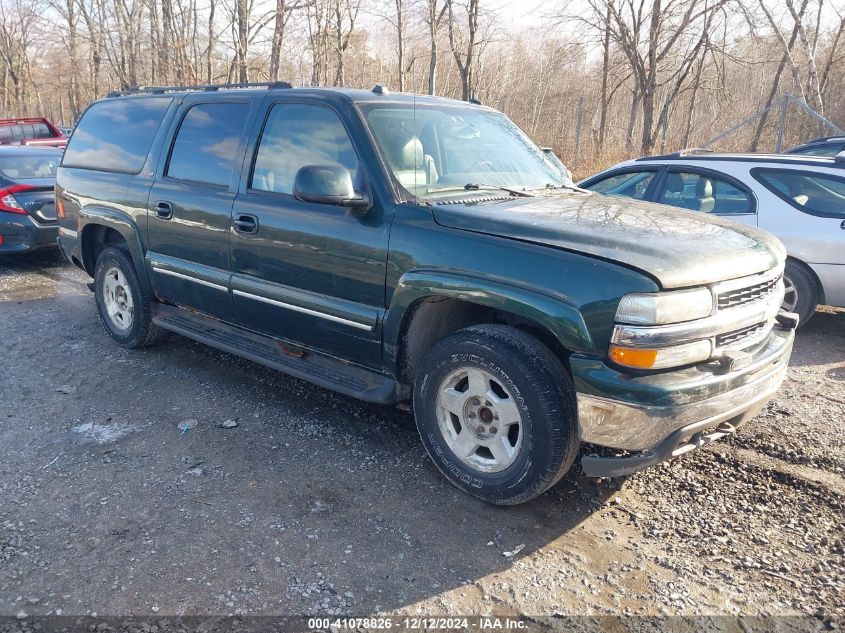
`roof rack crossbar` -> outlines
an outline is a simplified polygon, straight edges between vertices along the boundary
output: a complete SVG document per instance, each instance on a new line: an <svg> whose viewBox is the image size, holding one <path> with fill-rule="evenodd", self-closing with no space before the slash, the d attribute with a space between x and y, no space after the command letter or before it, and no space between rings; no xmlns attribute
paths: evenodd
<svg viewBox="0 0 845 633"><path fill-rule="evenodd" d="M110 98L124 96L144 94L163 94L175 92L186 92L193 91L216 92L220 90L256 88L279 89L288 89L293 87L291 83L284 81L271 81L267 82L255 82L210 84L175 86L138 86L112 91L106 96Z"/></svg>
<svg viewBox="0 0 845 633"><path fill-rule="evenodd" d="M699 147L694 147L690 148L685 148L669 155L676 157L682 157L699 154L713 153L713 150L708 149Z"/></svg>
<svg viewBox="0 0 845 633"><path fill-rule="evenodd" d="M705 148L695 147L693 148L686 148L672 153L655 155L638 158L636 160L640 161L681 158L694 155L714 153L714 150L707 149Z"/></svg>

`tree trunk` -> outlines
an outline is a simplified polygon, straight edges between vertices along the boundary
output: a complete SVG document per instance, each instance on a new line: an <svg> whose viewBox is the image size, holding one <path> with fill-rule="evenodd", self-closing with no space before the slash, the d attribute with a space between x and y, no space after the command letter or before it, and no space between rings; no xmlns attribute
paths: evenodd
<svg viewBox="0 0 845 633"><path fill-rule="evenodd" d="M403 0L394 0L395 4L396 12L397 41L398 45L397 56L399 84L399 91L404 93L405 87L404 50L404 46L403 15L404 11Z"/></svg>
<svg viewBox="0 0 845 633"><path fill-rule="evenodd" d="M605 23L603 43L602 72L600 112L598 143L598 149L600 153L603 150L606 136L607 118L607 114L609 105L608 92L608 82L610 51L610 40L611 34L610 21L611 17L609 3L608 5L605 17Z"/></svg>
<svg viewBox="0 0 845 633"><path fill-rule="evenodd" d="M439 22L437 4L438 0L428 0L428 12L429 44L430 48L429 55L428 94L433 95L436 93L436 77L438 57L438 52L437 39Z"/></svg>
<svg viewBox="0 0 845 633"><path fill-rule="evenodd" d="M205 55L205 66L206 84L213 84L212 54L215 42L214 25L214 21L216 6L216 0L210 0L209 7L209 15L207 25L207 38L208 40Z"/></svg>
<svg viewBox="0 0 845 633"><path fill-rule="evenodd" d="M282 47L288 14L288 10L286 6L286 0L276 0L276 6L275 19L269 66L269 77L271 81L278 81L280 68Z"/></svg>
<svg viewBox="0 0 845 633"><path fill-rule="evenodd" d="M248 64L247 56L249 45L249 33L250 21L249 0L236 0L236 19L237 41L236 49L237 71L238 82L245 83L249 81Z"/></svg>
<svg viewBox="0 0 845 633"><path fill-rule="evenodd" d="M652 5L647 58L648 62L643 90L643 98L642 102L643 120L641 148L641 154L650 154L654 146L654 133L655 95L657 87L657 55L658 39L661 16L661 0L654 0Z"/></svg>

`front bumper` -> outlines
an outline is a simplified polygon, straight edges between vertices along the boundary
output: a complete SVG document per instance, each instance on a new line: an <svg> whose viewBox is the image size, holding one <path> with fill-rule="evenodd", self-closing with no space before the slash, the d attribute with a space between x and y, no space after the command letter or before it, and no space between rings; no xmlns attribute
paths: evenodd
<svg viewBox="0 0 845 633"><path fill-rule="evenodd" d="M0 253L23 253L42 248L55 247L58 235L58 224L43 224L36 222L30 215L17 214L0 212L0 234L3 238L0 247Z"/></svg>
<svg viewBox="0 0 845 633"><path fill-rule="evenodd" d="M755 350L752 362L739 371L726 371L717 366L692 367L681 371L629 379L626 389L618 399L578 390L579 432L582 442L635 453L624 457L585 456L581 461L585 474L599 477L622 476L676 456L730 434L758 413L779 388L785 377L795 333L790 329L777 326L766 341ZM620 375L609 369L611 380L619 381ZM594 369L589 376L595 379L599 372Z"/></svg>

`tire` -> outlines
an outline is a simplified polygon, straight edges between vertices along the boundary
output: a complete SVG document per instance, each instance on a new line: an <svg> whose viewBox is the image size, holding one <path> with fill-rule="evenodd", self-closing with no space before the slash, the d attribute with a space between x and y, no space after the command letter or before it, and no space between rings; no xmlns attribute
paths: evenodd
<svg viewBox="0 0 845 633"><path fill-rule="evenodd" d="M115 342L124 347L132 349L151 345L161 339L166 332L152 322L155 309L155 299L144 294L140 284L130 255L125 249L118 246L110 246L103 249L96 260L94 288L96 304L101 321L106 330Z"/></svg>
<svg viewBox="0 0 845 633"><path fill-rule="evenodd" d="M572 465L578 452L577 411L574 387L569 374L547 348L535 338L514 328L498 325L479 325L458 331L440 341L423 360L414 384L414 410L418 430L429 456L450 482L462 490L488 503L499 505L516 505L536 497L558 482ZM507 424L505 420L515 420L519 422Z"/></svg>
<svg viewBox="0 0 845 633"><path fill-rule="evenodd" d="M784 276L787 292L782 307L788 311L795 312L799 315L799 328L808 322L814 314L819 301L819 292L817 283L810 271L803 265L792 260L787 260Z"/></svg>

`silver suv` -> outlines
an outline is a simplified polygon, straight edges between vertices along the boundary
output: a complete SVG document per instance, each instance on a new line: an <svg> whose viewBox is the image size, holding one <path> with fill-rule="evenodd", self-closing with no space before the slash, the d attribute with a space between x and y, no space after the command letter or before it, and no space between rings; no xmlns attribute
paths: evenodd
<svg viewBox="0 0 845 633"><path fill-rule="evenodd" d="M806 323L819 303L845 308L845 153L832 157L792 155L725 154L689 150L668 155L642 158L621 163L578 183L582 187L602 194L652 201L691 210L719 215L769 231L785 244L788 255L785 273L786 291L783 308L800 315L801 323Z"/></svg>

